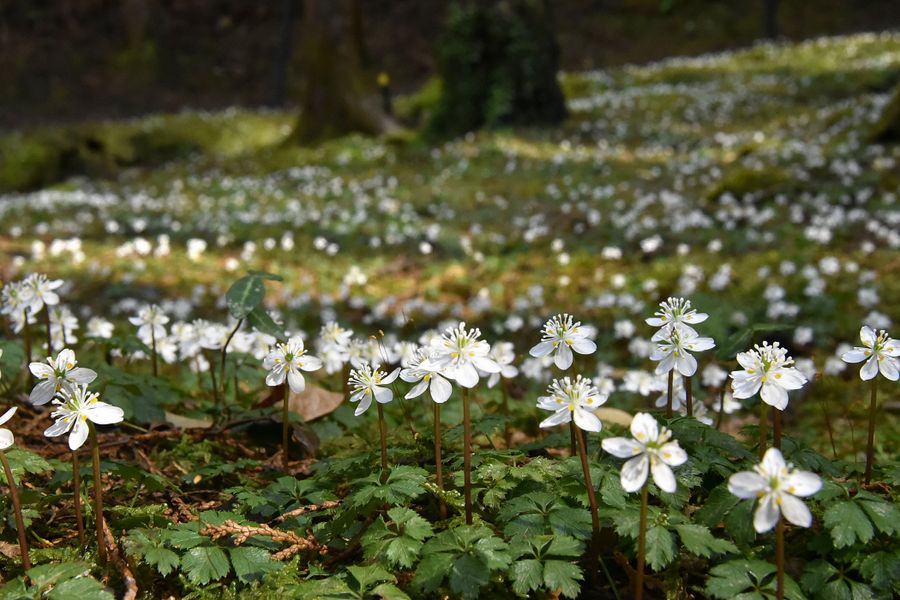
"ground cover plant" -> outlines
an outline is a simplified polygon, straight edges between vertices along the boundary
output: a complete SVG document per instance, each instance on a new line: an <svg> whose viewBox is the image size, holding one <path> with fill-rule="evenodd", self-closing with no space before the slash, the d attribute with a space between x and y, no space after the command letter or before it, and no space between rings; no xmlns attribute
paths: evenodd
<svg viewBox="0 0 900 600"><path fill-rule="evenodd" d="M832 38L562 77L571 118L560 128L494 130L444 142L350 137L305 149L279 144L295 115L276 112L192 113L97 125L103 132L166 131L179 140L201 131L192 153L0 198L3 313L0 365L0 452L4 465L0 502L0 598L256 598L556 597L615 598L890 598L900 592L897 429L900 232L900 147L869 138L900 77L900 36L885 34ZM27 146L27 134L15 134L0 147Z"/></svg>

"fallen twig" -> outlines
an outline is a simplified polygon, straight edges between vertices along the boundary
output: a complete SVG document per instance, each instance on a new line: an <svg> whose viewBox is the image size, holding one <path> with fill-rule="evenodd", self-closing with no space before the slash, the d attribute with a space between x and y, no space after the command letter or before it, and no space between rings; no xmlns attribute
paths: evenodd
<svg viewBox="0 0 900 600"><path fill-rule="evenodd" d="M302 506L281 515L274 519L275 522L282 522L289 518L302 515L308 512L312 512L320 510L335 508L340 505L340 501L326 501L319 504L313 504Z"/></svg>
<svg viewBox="0 0 900 600"><path fill-rule="evenodd" d="M226 536L234 536L234 545L241 545L254 536L261 536L270 537L274 542L290 543L288 547L272 555L273 560L286 560L301 551L314 549L322 554L327 553L327 548L318 544L312 536L305 538L292 532L276 529L264 524L257 526L240 525L233 521L229 520L221 525L206 525L200 531L200 535L209 535L214 541Z"/></svg>

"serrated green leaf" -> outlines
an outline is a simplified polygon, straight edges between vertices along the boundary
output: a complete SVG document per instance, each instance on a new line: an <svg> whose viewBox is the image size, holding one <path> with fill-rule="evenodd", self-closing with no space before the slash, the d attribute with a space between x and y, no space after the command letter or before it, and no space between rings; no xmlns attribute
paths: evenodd
<svg viewBox="0 0 900 600"><path fill-rule="evenodd" d="M737 544L750 545L756 537L756 533L753 527L753 518L754 502L746 501L740 501L734 508L729 511L724 520L726 531Z"/></svg>
<svg viewBox="0 0 900 600"><path fill-rule="evenodd" d="M182 558L181 565L182 569L192 583L205 585L211 581L217 580L227 576L231 569L228 558L223 550L217 547L202 546L190 549Z"/></svg>
<svg viewBox="0 0 900 600"><path fill-rule="evenodd" d="M895 504L888 503L881 498L867 492L861 492L856 496L855 500L863 509L878 530L888 535L892 535L900 531L900 511Z"/></svg>
<svg viewBox="0 0 900 600"><path fill-rule="evenodd" d="M41 474L51 470L51 466L48 461L39 455L19 447L15 446L5 451L6 456L9 462L17 483L20 483L22 477L25 473L34 474ZM0 484L6 485L6 478L4 470L0 468Z"/></svg>
<svg viewBox="0 0 900 600"><path fill-rule="evenodd" d="M262 303L265 293L265 287L262 278L256 275L248 275L239 279L230 287L226 293L226 301L229 312L234 319L244 319L254 309Z"/></svg>
<svg viewBox="0 0 900 600"><path fill-rule="evenodd" d="M648 529L646 533L646 556L647 564L657 571L669 564L675 558L675 540L673 535L666 528L659 526L653 526Z"/></svg>
<svg viewBox="0 0 900 600"><path fill-rule="evenodd" d="M850 546L859 541L865 543L872 539L874 532L872 523L857 503L853 501L842 501L831 506L824 512L824 525L829 529L836 549Z"/></svg>
<svg viewBox="0 0 900 600"><path fill-rule="evenodd" d="M475 557L465 553L454 560L450 570L449 579L451 590L465 598L478 598L480 589L489 582L489 570L486 565Z"/></svg>
<svg viewBox="0 0 900 600"><path fill-rule="evenodd" d="M241 582L246 583L262 579L266 574L280 569L282 565L271 558L270 554L262 548L250 546L239 546L228 550L232 566L236 575Z"/></svg>
<svg viewBox="0 0 900 600"><path fill-rule="evenodd" d="M89 574L90 566L86 563L78 561L56 564L41 565L28 570L27 573L33 586L42 589L57 584L61 581L71 579Z"/></svg>
<svg viewBox="0 0 900 600"><path fill-rule="evenodd" d="M896 551L891 552L879 551L867 555L860 563L859 570L862 575L877 588L885 591L890 590L891 586L895 586L895 593L900 586L900 552Z"/></svg>
<svg viewBox="0 0 900 600"><path fill-rule="evenodd" d="M402 590L392 583L383 583L371 589L370 593L375 597L385 600L410 600L410 597Z"/></svg>
<svg viewBox="0 0 900 600"><path fill-rule="evenodd" d="M715 538L707 527L699 524L677 524L675 528L686 550L692 554L707 558L715 554L722 554L730 552L737 552L737 548L734 544L727 540Z"/></svg>
<svg viewBox="0 0 900 600"><path fill-rule="evenodd" d="M543 569L541 561L534 559L524 559L515 561L512 565L509 572L513 583L513 590L518 594L525 595L529 592L538 590L543 585Z"/></svg>
<svg viewBox="0 0 900 600"><path fill-rule="evenodd" d="M543 563L543 581L548 591L560 591L563 597L576 597L579 593L581 587L579 583L583 578L582 570L576 565L570 562L558 560L548 560Z"/></svg>

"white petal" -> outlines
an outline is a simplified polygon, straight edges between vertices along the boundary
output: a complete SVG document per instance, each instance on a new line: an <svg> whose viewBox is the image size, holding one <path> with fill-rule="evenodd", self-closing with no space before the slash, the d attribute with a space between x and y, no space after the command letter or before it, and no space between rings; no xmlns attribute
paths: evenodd
<svg viewBox="0 0 900 600"><path fill-rule="evenodd" d="M12 407L6 411L0 418L0 426L10 420L17 410L18 407Z"/></svg>
<svg viewBox="0 0 900 600"><path fill-rule="evenodd" d="M401 369L398 367L381 379L380 384L386 385L394 382L398 377Z"/></svg>
<svg viewBox="0 0 900 600"><path fill-rule="evenodd" d="M392 392L390 388L377 386L374 389L375 398L378 403L385 404L390 402L393 398Z"/></svg>
<svg viewBox="0 0 900 600"><path fill-rule="evenodd" d="M433 401L439 403L444 403L449 399L452 393L452 385L443 377L436 374L432 376L430 391Z"/></svg>
<svg viewBox="0 0 900 600"><path fill-rule="evenodd" d="M312 356L305 356L301 358L301 369L305 371L314 371L319 370L322 366L322 361L318 357Z"/></svg>
<svg viewBox="0 0 900 600"><path fill-rule="evenodd" d="M822 486L822 481L816 474L806 471L796 471L784 478L782 484L789 494L796 496L804 497L812 495L818 492Z"/></svg>
<svg viewBox="0 0 900 600"><path fill-rule="evenodd" d="M124 412L121 408L102 402L98 402L85 411L88 419L97 424L104 425L117 423L122 421L124 417Z"/></svg>
<svg viewBox="0 0 900 600"><path fill-rule="evenodd" d="M360 399L357 407L354 413L355 416L359 416L368 410L371 404L372 394L364 394Z"/></svg>
<svg viewBox="0 0 900 600"><path fill-rule="evenodd" d="M87 438L89 433L89 428L83 419L76 417L74 424L68 439L68 444L71 450L77 450L83 445Z"/></svg>
<svg viewBox="0 0 900 600"><path fill-rule="evenodd" d="M478 384L479 377L477 371L471 364L460 365L455 371L454 377L458 384L466 388L471 388Z"/></svg>
<svg viewBox="0 0 900 600"><path fill-rule="evenodd" d="M863 326L860 331L860 338L864 345L869 348L873 347L876 341L876 335L873 329L867 326Z"/></svg>
<svg viewBox="0 0 900 600"><path fill-rule="evenodd" d="M637 441L645 444L649 441L655 441L659 436L659 430L657 421L654 417L647 413L637 413L634 417L631 423L630 428L632 435Z"/></svg>
<svg viewBox="0 0 900 600"><path fill-rule="evenodd" d="M623 437L605 438L601 443L603 450L619 458L631 458L642 452L644 448L638 443L631 439Z"/></svg>
<svg viewBox="0 0 900 600"><path fill-rule="evenodd" d="M853 348L855 349L846 352L840 357L844 362L851 363L858 363L865 360L870 356L865 353L865 349L859 348Z"/></svg>
<svg viewBox="0 0 900 600"><path fill-rule="evenodd" d="M789 494L781 494L781 509L786 519L795 525L803 527L810 527L812 523L812 516L808 508L803 501Z"/></svg>
<svg viewBox="0 0 900 600"><path fill-rule="evenodd" d="M862 380L867 381L873 379L879 372L877 358L873 355L863 366L860 370L860 376Z"/></svg>
<svg viewBox="0 0 900 600"><path fill-rule="evenodd" d="M38 378L51 376L54 372L53 368L49 364L40 362L33 362L29 364L29 369L34 376Z"/></svg>
<svg viewBox="0 0 900 600"><path fill-rule="evenodd" d="M571 421L571 411L568 410L568 407L563 407L555 412L554 414L542 421L538 426L542 428L547 428L562 424Z"/></svg>
<svg viewBox="0 0 900 600"><path fill-rule="evenodd" d="M97 376L96 372L88 368L77 367L69 372L66 377L69 381L79 384L87 384L93 382Z"/></svg>
<svg viewBox="0 0 900 600"><path fill-rule="evenodd" d="M572 340L572 350L580 354L585 355L594 353L597 348L596 344L592 340L585 338L579 338Z"/></svg>
<svg viewBox="0 0 900 600"><path fill-rule="evenodd" d="M886 378L891 381L897 381L899 376L897 363L896 359L888 357L884 357L879 361L880 373Z"/></svg>
<svg viewBox="0 0 900 600"><path fill-rule="evenodd" d="M400 379L408 383L415 383L422 380L422 376L417 375L417 370L408 368L406 369L402 369L399 375ZM418 372L421 373L421 371Z"/></svg>
<svg viewBox="0 0 900 600"><path fill-rule="evenodd" d="M678 466L685 463L688 458L687 453L679 445L677 441L673 441L665 444L659 449L659 456L662 461L671 466Z"/></svg>
<svg viewBox="0 0 900 600"><path fill-rule="evenodd" d="M285 371L283 367L280 367L268 373L266 380L266 384L269 386L277 386L282 384L285 380Z"/></svg>
<svg viewBox="0 0 900 600"><path fill-rule="evenodd" d="M673 493L676 489L676 481L672 469L667 465L661 461L656 461L650 466L654 481L661 490L668 493Z"/></svg>
<svg viewBox="0 0 900 600"><path fill-rule="evenodd" d="M778 475L782 469L786 468L786 463L779 449L773 447L768 449L764 455L761 464L766 473L770 474L770 476Z"/></svg>
<svg viewBox="0 0 900 600"><path fill-rule="evenodd" d="M54 397L56 390L55 384L47 380L45 380L38 383L32 390L29 396L29 399L32 404L36 406L42 405L47 403Z"/></svg>
<svg viewBox="0 0 900 600"><path fill-rule="evenodd" d="M14 437L12 432L8 429L4 428L0 428L0 451L5 450L10 447L14 444Z"/></svg>
<svg viewBox="0 0 900 600"><path fill-rule="evenodd" d="M47 437L56 437L62 435L67 432L70 426L70 423L66 423L64 419L60 418L44 431L44 435Z"/></svg>
<svg viewBox="0 0 900 600"><path fill-rule="evenodd" d="M771 530L776 525L780 515L779 509L771 494L767 494L762 497L754 514L753 524L757 533L763 533Z"/></svg>
<svg viewBox="0 0 900 600"><path fill-rule="evenodd" d="M787 407L788 401L788 396L786 391L777 384L771 382L767 382L762 384L760 396L765 403L782 411Z"/></svg>
<svg viewBox="0 0 900 600"><path fill-rule="evenodd" d="M624 490L629 493L638 491L643 486L647 479L649 467L649 460L646 454L642 454L627 461L622 468L620 478L621 484Z"/></svg>
<svg viewBox="0 0 900 600"><path fill-rule="evenodd" d="M745 369L756 369L756 362L754 359L752 354L748 352L737 353L736 358L737 362Z"/></svg>
<svg viewBox="0 0 900 600"><path fill-rule="evenodd" d="M580 407L576 407L574 413L574 420L577 426L586 431L597 432L601 431L602 425L601 421L597 416L585 409Z"/></svg>
<svg viewBox="0 0 900 600"><path fill-rule="evenodd" d="M554 358L554 362L557 367L562 370L568 369L573 364L573 354L568 344L562 343L558 348Z"/></svg>
<svg viewBox="0 0 900 600"><path fill-rule="evenodd" d="M782 368L772 372L770 376L773 382L787 390L795 390L800 388L807 383L807 379L800 371L795 368Z"/></svg>
<svg viewBox="0 0 900 600"><path fill-rule="evenodd" d="M529 354L532 356L537 358L545 356L549 354L554 350L554 346L552 341L545 341L539 343L530 349Z"/></svg>
<svg viewBox="0 0 900 600"><path fill-rule="evenodd" d="M760 475L753 471L746 471L736 473L730 476L728 483L728 489L730 493L742 499L749 499L756 498L759 492L765 490L767 486L766 480Z"/></svg>
<svg viewBox="0 0 900 600"><path fill-rule="evenodd" d="M429 381L425 379L421 379L404 397L407 399L415 398L425 392L429 385ZM401 376L402 379L402 373Z"/></svg>
<svg viewBox="0 0 900 600"><path fill-rule="evenodd" d="M303 376L298 370L290 369L287 375L288 384L292 392L297 393L303 392L305 388L305 380Z"/></svg>
<svg viewBox="0 0 900 600"><path fill-rule="evenodd" d="M691 354L684 352L675 360L676 367L679 373L686 377L689 377L695 374L697 369L697 361Z"/></svg>

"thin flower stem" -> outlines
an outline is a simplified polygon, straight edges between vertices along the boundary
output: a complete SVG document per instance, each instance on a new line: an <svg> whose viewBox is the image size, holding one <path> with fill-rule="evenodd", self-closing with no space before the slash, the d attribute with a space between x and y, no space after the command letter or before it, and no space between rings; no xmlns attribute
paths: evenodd
<svg viewBox="0 0 900 600"><path fill-rule="evenodd" d="M52 334L50 314L50 310L49 306L45 306L44 317L45 324L46 330L46 335L47 351L48 357L52 352Z"/></svg>
<svg viewBox="0 0 900 600"><path fill-rule="evenodd" d="M577 433L578 447L591 513L592 527L592 535L588 560L588 569L590 579L593 583L596 579L598 551L597 553L600 532L599 509L591 477L587 454L586 433L579 429Z"/></svg>
<svg viewBox="0 0 900 600"><path fill-rule="evenodd" d="M279 387L282 395L282 419L283 423L282 440L282 462L283 470L287 472L289 467L289 437L290 425L289 402L289 397L288 388L286 383L282 383Z"/></svg>
<svg viewBox="0 0 900 600"><path fill-rule="evenodd" d="M343 365L342 379L343 385L343 401L349 401L350 393L350 389L349 380L351 367L349 362Z"/></svg>
<svg viewBox="0 0 900 600"><path fill-rule="evenodd" d="M215 370L216 372L213 362L207 354L208 369L210 376L212 389L213 399L215 407L219 409L220 403L220 397L219 397L217 380ZM216 415L217 420L219 415Z"/></svg>
<svg viewBox="0 0 900 600"><path fill-rule="evenodd" d="M470 419L469 392L468 388L462 387L463 409L464 439L464 497L466 524L471 525L473 521L472 512L471 485L471 465L472 443L471 426Z"/></svg>
<svg viewBox="0 0 900 600"><path fill-rule="evenodd" d="M828 432L833 454L833 458L837 460L837 453L834 438L833 428L830 415L824 397L820 395L820 405L822 409L824 421Z"/></svg>
<svg viewBox="0 0 900 600"><path fill-rule="evenodd" d="M776 527L776 565L777 569L776 580L776 596L777 600L784 600L784 577L785 565L784 542L784 518L779 518Z"/></svg>
<svg viewBox="0 0 900 600"><path fill-rule="evenodd" d="M502 398L502 413L505 419L504 428L504 440L506 448L509 448L511 444L511 430L509 421L510 417L508 395L507 384L506 380L501 375L500 383Z"/></svg>
<svg viewBox="0 0 900 600"><path fill-rule="evenodd" d="M155 326L151 324L151 340L152 362L152 368L153 376L158 378L158 363L157 348L155 332ZM212 370L212 365L210 365L210 369Z"/></svg>
<svg viewBox="0 0 900 600"><path fill-rule="evenodd" d="M781 448L782 426L782 412L775 407L772 407L773 437L773 446L780 450Z"/></svg>
<svg viewBox="0 0 900 600"><path fill-rule="evenodd" d="M226 381L226 366L227 350L230 343L243 323L243 319L239 319L236 325L230 333L223 346L221 354L220 369L220 378L223 388L223 396L225 395Z"/></svg>
<svg viewBox="0 0 900 600"><path fill-rule="evenodd" d="M874 463L874 448L875 426L877 411L877 377L872 379L869 415L869 423L866 456L866 464L864 478L864 482L867 486L870 482Z"/></svg>
<svg viewBox="0 0 900 600"><path fill-rule="evenodd" d="M684 384L686 395L686 408L687 416L693 416L693 409L692 386L692 381L691 377L684 377Z"/></svg>
<svg viewBox="0 0 900 600"><path fill-rule="evenodd" d="M577 438L576 427L573 420L569 422L570 438L570 455L575 457L577 450Z"/></svg>
<svg viewBox="0 0 900 600"><path fill-rule="evenodd" d="M444 491L442 461L441 438L441 419L440 414L441 408L441 404L435 402L433 410L434 414L434 446L436 473L436 481L438 488L442 491ZM445 519L447 515L447 508L443 498L440 498L439 504L440 518Z"/></svg>
<svg viewBox="0 0 900 600"><path fill-rule="evenodd" d="M0 450L0 457L9 489L13 506L23 569L27 571L32 567L30 559L20 501L12 470L4 452Z"/></svg>
<svg viewBox="0 0 900 600"><path fill-rule="evenodd" d="M81 501L81 483L80 462L77 451L72 451L73 487L74 492L73 497L75 516L79 542L80 547L84 547L85 543L85 534Z"/></svg>
<svg viewBox="0 0 900 600"><path fill-rule="evenodd" d="M89 433L91 442L92 454L94 497L95 528L97 537L98 551L100 562L105 563L107 559L107 550L103 533L103 517L102 482L101 478L99 445L96 430L93 424L88 421Z"/></svg>
<svg viewBox="0 0 900 600"><path fill-rule="evenodd" d="M759 446L758 450L759 454L759 459L762 460L766 451L768 432L768 405L760 400L759 419Z"/></svg>
<svg viewBox="0 0 900 600"><path fill-rule="evenodd" d="M28 365L33 361L32 344L31 346L30 326L28 320L28 315L27 310L22 312L24 316L23 339L27 357L26 368L27 371Z"/></svg>
<svg viewBox="0 0 900 600"><path fill-rule="evenodd" d="M382 471L380 479L382 483L386 483L388 476L388 460L387 453L386 430L386 426L383 407L381 403L376 401L378 413L381 453L381 465Z"/></svg>
<svg viewBox="0 0 900 600"><path fill-rule="evenodd" d="M666 418L671 419L673 415L673 395L674 373L674 369L669 371L668 375L667 392Z"/></svg>
<svg viewBox="0 0 900 600"><path fill-rule="evenodd" d="M641 600L643 595L646 546L646 537L648 502L648 488L649 482L645 481L641 491L641 500L639 530L639 543L635 586L634 595L634 600Z"/></svg>

